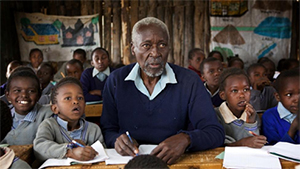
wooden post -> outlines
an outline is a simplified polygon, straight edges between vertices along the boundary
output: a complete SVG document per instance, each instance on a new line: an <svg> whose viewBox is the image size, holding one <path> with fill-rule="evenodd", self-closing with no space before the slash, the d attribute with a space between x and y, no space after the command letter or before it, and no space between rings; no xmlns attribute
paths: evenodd
<svg viewBox="0 0 300 169"><path fill-rule="evenodd" d="M111 55L111 8L112 10L111 6L111 2L112 1L108 0L103 1L105 2L104 7L104 47Z"/></svg>
<svg viewBox="0 0 300 169"><path fill-rule="evenodd" d="M60 2L54 0L50 0L49 3L49 15L57 15L58 13L58 7L60 7L56 5Z"/></svg>
<svg viewBox="0 0 300 169"><path fill-rule="evenodd" d="M210 36L211 36L210 30L210 26L209 11L209 1L204 1L203 4L204 2L204 7L203 11L204 15L204 38L205 40L203 44L204 48L205 49L203 49L207 56L210 50L209 49Z"/></svg>
<svg viewBox="0 0 300 169"><path fill-rule="evenodd" d="M102 0L95 0L94 3L94 14L98 13L99 15L99 27L98 31L99 29L100 42L100 46L103 46L103 27L102 23L103 9Z"/></svg>
<svg viewBox="0 0 300 169"><path fill-rule="evenodd" d="M182 2L180 1L175 1L173 2L174 6L174 14L173 29L173 33L174 39L173 43L174 53L174 58L175 62L174 63L180 66L183 66L183 45L185 45L181 42L183 42L184 24L184 7Z"/></svg>
<svg viewBox="0 0 300 169"><path fill-rule="evenodd" d="M87 1L89 0L81 0L81 15L88 15L88 2Z"/></svg>
<svg viewBox="0 0 300 169"><path fill-rule="evenodd" d="M157 18L163 21L165 20L164 15L165 15L165 11L166 7L165 8L166 1L158 1L157 10Z"/></svg>
<svg viewBox="0 0 300 169"><path fill-rule="evenodd" d="M193 47L194 46L193 41L193 20L190 18L193 18L193 11L194 13L193 2L191 1L186 1L185 4L185 10L184 33L184 65L182 66L187 67L188 67L188 53Z"/></svg>
<svg viewBox="0 0 300 169"><path fill-rule="evenodd" d="M120 5L120 1L115 1L111 2L113 3L113 53L111 54L112 60L112 62L117 64L121 63L121 49L120 41L121 35L121 18Z"/></svg>
<svg viewBox="0 0 300 169"><path fill-rule="evenodd" d="M204 17L203 13L204 8L203 1L199 1L195 0L194 2L195 6L194 17L194 43L195 43L194 47L203 49L204 50Z"/></svg>
<svg viewBox="0 0 300 169"><path fill-rule="evenodd" d="M143 18L147 17L147 13L149 9L149 0L140 0L139 15L139 19L143 19Z"/></svg>
<svg viewBox="0 0 300 169"><path fill-rule="evenodd" d="M132 30L133 26L139 19L139 2L138 0L134 0L130 2L131 6L130 12L131 20L131 29L129 30Z"/></svg>
<svg viewBox="0 0 300 169"><path fill-rule="evenodd" d="M156 11L157 7L157 1L155 0L151 0L149 1L150 7L150 9L147 16L157 17L157 9Z"/></svg>
<svg viewBox="0 0 300 169"><path fill-rule="evenodd" d="M131 38L130 27L131 29L129 18L129 4L128 0L121 0L121 8L122 16L121 14L122 26L122 34L123 58L123 63L126 65L132 63L131 61L132 59L130 49L130 43L131 41L130 36Z"/></svg>
<svg viewBox="0 0 300 169"><path fill-rule="evenodd" d="M176 62L174 60L173 50L174 52L173 43L173 24L172 20L173 10L172 9L173 5L173 1L171 0L169 0L165 3L167 4L165 8L165 15L164 13L165 20L164 18L165 22L165 23L168 27L169 32L170 36L169 43L170 52L169 50L168 62L172 63Z"/></svg>

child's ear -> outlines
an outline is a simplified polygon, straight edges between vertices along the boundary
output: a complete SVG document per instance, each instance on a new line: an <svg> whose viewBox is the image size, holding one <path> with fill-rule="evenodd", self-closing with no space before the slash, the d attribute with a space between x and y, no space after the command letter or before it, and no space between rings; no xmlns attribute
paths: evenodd
<svg viewBox="0 0 300 169"><path fill-rule="evenodd" d="M280 98L278 92L275 92L274 95L277 101L280 102Z"/></svg>
<svg viewBox="0 0 300 169"><path fill-rule="evenodd" d="M226 100L225 91L221 91L220 90L219 95L222 100Z"/></svg>
<svg viewBox="0 0 300 169"><path fill-rule="evenodd" d="M9 103L11 103L11 98L10 100L9 92L7 91L5 91L5 95Z"/></svg>
<svg viewBox="0 0 300 169"><path fill-rule="evenodd" d="M91 62L91 64L94 68L94 64L92 59Z"/></svg>
<svg viewBox="0 0 300 169"><path fill-rule="evenodd" d="M58 114L59 113L59 109L56 104L52 104L51 106L51 110L52 110L54 114Z"/></svg>

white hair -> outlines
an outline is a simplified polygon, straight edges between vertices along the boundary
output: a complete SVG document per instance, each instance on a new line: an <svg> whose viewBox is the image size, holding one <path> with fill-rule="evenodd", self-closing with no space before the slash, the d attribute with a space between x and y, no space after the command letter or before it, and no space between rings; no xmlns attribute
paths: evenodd
<svg viewBox="0 0 300 169"><path fill-rule="evenodd" d="M135 24L133 27L132 32L132 42L134 43L136 38L138 34L138 31L141 26L147 26L153 24L162 28L162 30L166 32L168 37L168 42L170 39L170 37L167 25L165 23L158 19L154 17L148 17L144 18L140 20L136 23Z"/></svg>

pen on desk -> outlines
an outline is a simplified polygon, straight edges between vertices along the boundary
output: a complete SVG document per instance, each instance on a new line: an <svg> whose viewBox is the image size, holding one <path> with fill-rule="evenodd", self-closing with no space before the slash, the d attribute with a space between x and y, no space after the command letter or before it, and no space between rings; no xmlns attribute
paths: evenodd
<svg viewBox="0 0 300 169"><path fill-rule="evenodd" d="M258 135L251 131L248 132L254 136L256 136ZM268 144L268 141L265 142Z"/></svg>
<svg viewBox="0 0 300 169"><path fill-rule="evenodd" d="M126 135L127 135L131 143L134 144L132 139L128 131L126 131ZM136 150L134 151L137 156L138 156L138 152L135 152L138 150Z"/></svg>
<svg viewBox="0 0 300 169"><path fill-rule="evenodd" d="M77 146L84 147L83 145L74 140L72 140L72 143L76 144Z"/></svg>

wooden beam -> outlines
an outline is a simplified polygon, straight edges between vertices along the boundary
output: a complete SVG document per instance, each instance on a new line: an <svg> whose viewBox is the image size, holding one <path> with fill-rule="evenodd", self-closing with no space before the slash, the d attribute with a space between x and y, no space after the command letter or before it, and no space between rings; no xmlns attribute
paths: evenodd
<svg viewBox="0 0 300 169"><path fill-rule="evenodd" d="M121 14L120 10L121 4L120 6L120 1L115 1L111 2L113 3L113 52L111 56L112 56L112 61L117 64L121 63L121 46L120 42L121 34Z"/></svg>
<svg viewBox="0 0 300 169"><path fill-rule="evenodd" d="M183 66L187 68L189 64L188 61L188 54L189 50L190 50L194 47L193 40L194 39L193 34L193 19L190 18L193 18L193 14L194 10L193 6L194 6L192 1L186 1L185 4L185 12L184 29L184 56L183 60L184 62Z"/></svg>
<svg viewBox="0 0 300 169"><path fill-rule="evenodd" d="M183 2L181 1L175 1L173 2L174 8L174 12L173 31L173 35L174 39L173 43L174 57L175 62L174 63L180 66L183 66L183 45L182 41L183 42L184 24L184 9Z"/></svg>
<svg viewBox="0 0 300 169"><path fill-rule="evenodd" d="M155 0L151 0L149 1L150 7L150 8L148 12L148 15L146 16L157 17L157 1Z"/></svg>
<svg viewBox="0 0 300 169"><path fill-rule="evenodd" d="M131 38L130 40L131 35L130 31L131 25L130 27L129 12L129 4L128 0L121 0L121 12L122 30L122 39L123 59L123 63L126 65L132 63L131 60L132 60L131 57L130 46Z"/></svg>
<svg viewBox="0 0 300 169"><path fill-rule="evenodd" d="M147 17L147 15L149 8L149 0L140 0L139 13L139 19L143 19L143 18Z"/></svg>
<svg viewBox="0 0 300 169"><path fill-rule="evenodd" d="M99 27L98 31L99 29L100 42L100 46L103 46L103 27L102 23L103 9L103 4L102 0L95 0L94 3L94 14L98 13L99 15Z"/></svg>
<svg viewBox="0 0 300 169"><path fill-rule="evenodd" d="M164 18L165 16L165 23L168 27L169 33L170 35L169 44L170 52L169 50L168 62L173 63L175 62L174 58L173 45L173 24L172 20L173 14L173 1L171 0L167 0L166 4Z"/></svg>
<svg viewBox="0 0 300 169"><path fill-rule="evenodd" d="M195 0L194 3L195 8L194 13L194 18L193 16L194 22L194 47L204 49L204 43L203 45L204 39L204 19L203 10L204 8L203 1L199 1Z"/></svg>
<svg viewBox="0 0 300 169"><path fill-rule="evenodd" d="M111 55L111 10L112 12L111 2L110 0L104 0L104 47Z"/></svg>
<svg viewBox="0 0 300 169"><path fill-rule="evenodd" d="M131 6L130 10L131 22L131 29L129 30L132 30L133 26L139 19L139 1L137 0L133 0L131 1L130 2L130 6Z"/></svg>

